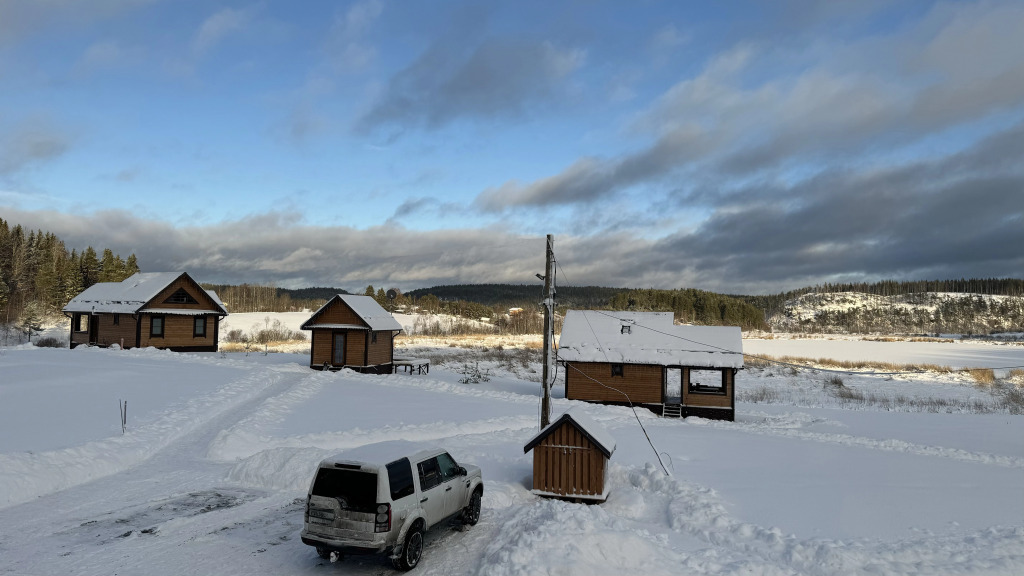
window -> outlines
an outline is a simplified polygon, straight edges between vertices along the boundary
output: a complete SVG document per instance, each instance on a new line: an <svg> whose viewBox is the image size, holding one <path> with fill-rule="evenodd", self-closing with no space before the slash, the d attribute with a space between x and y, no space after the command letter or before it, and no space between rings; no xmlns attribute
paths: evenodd
<svg viewBox="0 0 1024 576"><path fill-rule="evenodd" d="M377 342L377 333L376 331L372 331L371 334L371 342L372 344L376 344Z"/></svg>
<svg viewBox="0 0 1024 576"><path fill-rule="evenodd" d="M726 395L727 391L725 370L691 370L689 379L688 392L697 394Z"/></svg>
<svg viewBox="0 0 1024 576"><path fill-rule="evenodd" d="M459 467L452 457L446 453L442 453L437 458L442 479L446 481L454 477L459 475Z"/></svg>
<svg viewBox="0 0 1024 576"><path fill-rule="evenodd" d="M164 337L164 316L153 316L151 319L150 333L150 337Z"/></svg>
<svg viewBox="0 0 1024 576"><path fill-rule="evenodd" d="M419 474L421 491L426 491L440 484L441 480L440 470L438 466L437 458L431 458L422 462L417 465Z"/></svg>
<svg viewBox="0 0 1024 576"><path fill-rule="evenodd" d="M627 324L623 324L621 327L620 333L623 334L630 334L631 332L631 326Z"/></svg>
<svg viewBox="0 0 1024 576"><path fill-rule="evenodd" d="M403 458L387 465L391 495L391 499L396 501L414 493L413 477L411 465L408 458Z"/></svg>
<svg viewBox="0 0 1024 576"><path fill-rule="evenodd" d="M621 377L623 376L623 372L624 366L623 364L611 364L611 376L616 377L616 376Z"/></svg>
<svg viewBox="0 0 1024 576"><path fill-rule="evenodd" d="M206 334L206 316L199 316L194 318L194 329L193 338L205 338Z"/></svg>
<svg viewBox="0 0 1024 576"><path fill-rule="evenodd" d="M119 325L119 314L115 314L113 315L113 319L112 321L115 326Z"/></svg>
<svg viewBox="0 0 1024 576"><path fill-rule="evenodd" d="M164 303L181 304L197 304L197 301L183 288L181 288L173 293Z"/></svg>
<svg viewBox="0 0 1024 576"><path fill-rule="evenodd" d="M73 319L74 329L75 332L88 332L89 326L89 316L86 314L76 314Z"/></svg>

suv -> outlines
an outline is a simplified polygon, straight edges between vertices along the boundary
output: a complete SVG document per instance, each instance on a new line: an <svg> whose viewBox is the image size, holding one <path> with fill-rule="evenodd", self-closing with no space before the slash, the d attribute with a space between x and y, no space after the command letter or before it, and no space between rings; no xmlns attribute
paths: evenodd
<svg viewBox="0 0 1024 576"><path fill-rule="evenodd" d="M386 553L397 569L410 570L418 564L422 554L424 532L436 524L458 515L464 525L475 525L479 520L483 488L480 468L472 465L460 466L445 450L403 441L389 441L359 447L323 460L319 465L309 489L305 511L305 523L301 535L302 542L315 547L320 557L329 558L334 554Z"/></svg>

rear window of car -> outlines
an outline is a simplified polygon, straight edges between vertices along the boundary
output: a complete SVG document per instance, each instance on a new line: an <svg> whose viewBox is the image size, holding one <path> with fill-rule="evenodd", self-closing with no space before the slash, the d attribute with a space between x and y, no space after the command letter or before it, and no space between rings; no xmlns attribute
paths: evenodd
<svg viewBox="0 0 1024 576"><path fill-rule="evenodd" d="M414 493L413 478L411 464L408 458L403 458L387 465L390 484L391 497L394 502Z"/></svg>
<svg viewBox="0 0 1024 576"><path fill-rule="evenodd" d="M312 489L312 494L337 499L343 510L351 510L361 512L372 512L376 511L377 475L373 473L354 470L327 468L319 468Z"/></svg>

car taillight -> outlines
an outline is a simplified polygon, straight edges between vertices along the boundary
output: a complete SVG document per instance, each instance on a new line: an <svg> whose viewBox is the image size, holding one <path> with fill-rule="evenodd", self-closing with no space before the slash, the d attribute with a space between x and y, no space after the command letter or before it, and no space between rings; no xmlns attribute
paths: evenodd
<svg viewBox="0 0 1024 576"><path fill-rule="evenodd" d="M309 511L311 499L311 496L307 495L307 499L304 511L304 520L307 524L309 521Z"/></svg>
<svg viewBox="0 0 1024 576"><path fill-rule="evenodd" d="M375 532L377 533L390 531L391 527L391 505L387 503L383 503L377 505L375 520Z"/></svg>

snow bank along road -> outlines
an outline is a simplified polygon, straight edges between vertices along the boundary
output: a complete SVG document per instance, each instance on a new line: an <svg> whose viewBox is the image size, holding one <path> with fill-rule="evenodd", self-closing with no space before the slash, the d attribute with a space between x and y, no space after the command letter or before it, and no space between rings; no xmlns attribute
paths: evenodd
<svg viewBox="0 0 1024 576"><path fill-rule="evenodd" d="M768 374L754 369L741 373L739 387L790 390L799 404L739 404L737 423L662 419L639 413L674 475L662 473L629 408L577 405L616 436L609 501L591 506L540 499L529 493L531 461L521 448L537 429L538 386L493 369L490 383L459 385L459 375L439 368L424 376L310 372L302 355L196 355L154 351L26 349L5 350L0 357L0 574L378 574L391 572L385 560L375 557L352 558L330 565L298 540L305 492L314 464L325 455L373 441L400 438L437 441L461 460L482 465L486 487L482 522L466 532L447 527L430 533L420 574L1024 574L1024 418L1001 412L985 414L854 410L810 399L824 393L818 376ZM851 386L900 387L901 393L952 396L977 393L963 382L924 375L890 381L848 381ZM129 399L129 427L123 437L113 406L120 397ZM555 415L577 403L555 398Z"/></svg>

